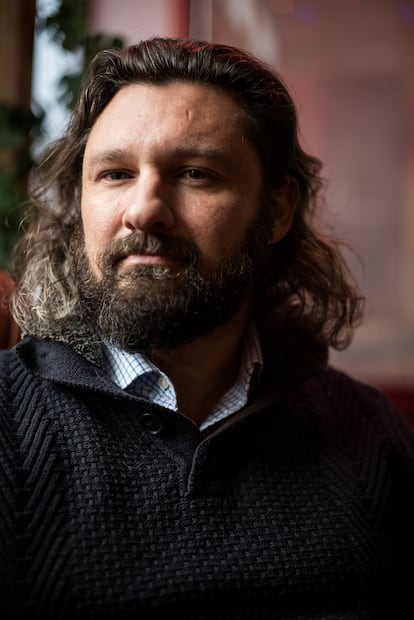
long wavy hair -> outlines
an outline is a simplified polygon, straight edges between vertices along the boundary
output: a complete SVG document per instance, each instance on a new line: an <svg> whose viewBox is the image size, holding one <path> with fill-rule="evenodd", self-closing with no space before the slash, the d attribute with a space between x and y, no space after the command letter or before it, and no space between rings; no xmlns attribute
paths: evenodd
<svg viewBox="0 0 414 620"><path fill-rule="evenodd" d="M362 300L335 241L318 233L315 226L314 217L322 185L320 161L304 152L299 143L296 109L288 90L279 76L268 66L251 55L235 47L199 41L155 37L123 50L107 50L98 54L92 62L78 103L64 136L48 148L33 173L31 198L33 213L27 230L16 249L15 273L16 289L13 304L13 315L24 333L42 335L50 333L50 325L69 320L77 310L79 298L73 265L74 261L72 239L81 225L80 202L83 154L89 133L98 116L119 90L132 83L161 84L176 80L210 85L228 92L245 111L246 129L261 159L266 188L277 188L288 177L295 178L298 190L297 206L291 230L284 239L273 247L273 255L264 302L269 310L282 311L284 318L294 317L330 346L341 349L349 343L353 329L361 316Z"/></svg>

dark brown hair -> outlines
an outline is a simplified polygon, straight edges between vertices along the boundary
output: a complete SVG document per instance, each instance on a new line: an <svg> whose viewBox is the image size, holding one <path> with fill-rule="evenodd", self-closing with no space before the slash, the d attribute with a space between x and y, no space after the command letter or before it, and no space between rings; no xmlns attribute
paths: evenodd
<svg viewBox="0 0 414 620"><path fill-rule="evenodd" d="M83 154L90 129L101 112L119 90L131 83L144 82L156 84L182 80L214 86L229 93L245 111L249 135L261 158L266 188L275 188L288 177L294 178L298 189L297 207L292 228L286 237L274 246L266 303L296 317L327 344L337 348L345 347L361 314L362 302L335 242L321 235L315 230L314 215L322 185L319 160L305 153L299 144L296 109L288 90L279 76L268 66L251 55L235 47L192 40L182 40L155 37L123 50L107 50L98 54L91 64L80 99L64 137L50 147L34 173L33 198L34 214L28 229L17 250L16 273L17 287L14 302L15 317L25 332L42 335L46 329L48 321L70 317L78 301L77 285L73 278L71 243L73 234L80 221L80 198Z"/></svg>

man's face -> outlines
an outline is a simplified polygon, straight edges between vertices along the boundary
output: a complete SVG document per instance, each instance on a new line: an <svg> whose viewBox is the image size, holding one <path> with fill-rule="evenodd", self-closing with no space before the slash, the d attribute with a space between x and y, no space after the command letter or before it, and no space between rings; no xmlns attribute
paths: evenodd
<svg viewBox="0 0 414 620"><path fill-rule="evenodd" d="M139 349L151 347L176 346L230 319L251 289L252 259L259 259L266 234L260 226L259 240L256 233L262 214L263 190L260 163L256 152L246 135L243 110L226 94L209 86L182 82L174 82L163 85L132 84L119 91L98 118L91 130L84 153L81 208L83 225L83 249L86 265L79 259L83 293L96 309L98 323L106 336L124 348ZM121 324L116 329L118 336L108 333L120 315ZM146 337L143 332L151 321L155 324ZM129 332L125 339L119 339L119 331ZM130 331L143 333L134 340ZM159 335L163 330L172 336Z"/></svg>

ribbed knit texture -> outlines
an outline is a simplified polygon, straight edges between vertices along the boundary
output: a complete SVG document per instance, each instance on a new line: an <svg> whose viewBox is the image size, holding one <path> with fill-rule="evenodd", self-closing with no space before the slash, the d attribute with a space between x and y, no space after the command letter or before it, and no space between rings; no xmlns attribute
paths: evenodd
<svg viewBox="0 0 414 620"><path fill-rule="evenodd" d="M281 397L270 376L247 408L209 434L201 432L183 416L131 396L110 383L100 371L61 343L27 343L0 356L0 595L2 618L170 618L193 619L258 618L346 620L379 618L411 618L414 608L408 585L412 580L414 513L414 444L412 434L379 393L329 369Z"/></svg>

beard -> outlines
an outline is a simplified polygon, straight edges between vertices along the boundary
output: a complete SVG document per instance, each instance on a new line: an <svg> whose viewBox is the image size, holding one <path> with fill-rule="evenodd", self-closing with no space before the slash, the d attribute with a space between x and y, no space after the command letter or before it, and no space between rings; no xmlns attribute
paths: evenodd
<svg viewBox="0 0 414 620"><path fill-rule="evenodd" d="M165 235L146 235L136 230L126 238L113 241L100 257L99 265L102 276L98 278L91 270L84 246L83 234L80 230L75 236L74 248L76 277L78 285L82 315L95 324L104 341L120 349L130 352L146 352L156 349L173 349L196 339L227 323L238 311L249 292L253 293L264 286L271 248L267 223L261 222L247 237L241 247L214 267L204 268L201 252L194 242ZM121 265L122 259L129 254L144 252L171 258L171 266L157 265Z"/></svg>

